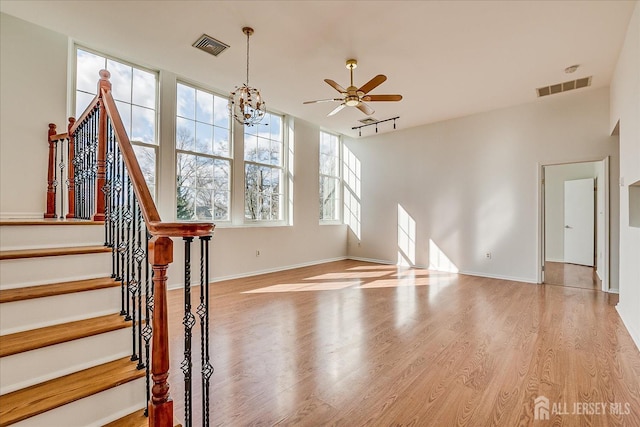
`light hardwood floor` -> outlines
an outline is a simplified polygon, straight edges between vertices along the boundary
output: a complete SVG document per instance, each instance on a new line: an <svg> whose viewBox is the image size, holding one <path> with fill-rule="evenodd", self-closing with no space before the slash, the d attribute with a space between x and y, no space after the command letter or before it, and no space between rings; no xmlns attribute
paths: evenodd
<svg viewBox="0 0 640 427"><path fill-rule="evenodd" d="M212 425L229 426L262 425L322 426L397 425L432 426L600 425L640 426L640 356L606 293L569 287L536 285L352 261L339 262L212 284L211 341L212 364L211 407ZM170 291L172 394L178 420L183 418L183 381L179 365L183 358L182 331L182 290ZM573 412L574 405L598 402L608 404L604 415L552 414L550 421L534 421L534 398L545 396L555 408ZM194 345L194 368L198 369L199 334L196 330ZM194 407L200 411L200 386L195 384ZM200 425L200 416L196 414L194 425ZM616 407L624 414L611 414ZM194 303L200 288L194 288Z"/></svg>
<svg viewBox="0 0 640 427"><path fill-rule="evenodd" d="M591 267L573 264L545 261L545 283L550 284L589 289L594 290L601 290L602 283L595 272L595 269Z"/></svg>

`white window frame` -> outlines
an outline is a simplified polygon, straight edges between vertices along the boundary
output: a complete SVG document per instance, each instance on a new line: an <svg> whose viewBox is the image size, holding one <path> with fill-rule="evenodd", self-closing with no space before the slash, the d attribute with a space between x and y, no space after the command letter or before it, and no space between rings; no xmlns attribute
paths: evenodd
<svg viewBox="0 0 640 427"><path fill-rule="evenodd" d="M90 94L77 88L77 80L78 66L77 59L79 50L83 51L105 58L105 60L112 60L139 70L154 74L156 76L155 99L155 105L154 109L155 117L154 121L155 125L154 133L156 142L154 144L141 141L134 141L129 134L131 146L137 146L154 149L154 178L152 196L157 201L158 187L158 169L159 159L160 137L159 133L160 125L160 99L159 95L160 89L160 74L158 70L151 69L140 65L87 47L77 43L73 45L73 73L72 84L73 90L72 97L73 103L71 115L77 119L80 117L75 117L77 108L77 95L78 91ZM99 77L97 74L95 78L97 92ZM136 105L131 102L130 105Z"/></svg>
<svg viewBox="0 0 640 427"><path fill-rule="evenodd" d="M281 166L275 166L271 164L245 160L245 127L241 124L242 154L242 174L243 178L242 195L242 212L243 224L246 226L268 227L273 226L282 226L289 225L289 160L289 125L288 127L289 118L287 115L274 111L267 111L267 113L279 117L281 122L282 141L281 160ZM279 214L281 217L277 219L252 219L246 218L246 164L269 167L271 168L280 169L280 178L281 198L279 208Z"/></svg>
<svg viewBox="0 0 640 427"><path fill-rule="evenodd" d="M322 225L339 224L343 223L342 216L343 195L342 160L342 137L338 134L320 129L319 136L319 150L318 148L319 160L318 168L319 174L319 178L325 177L338 180L336 188L338 198L336 207L335 218L329 219L324 219L320 214L322 211L322 205L319 206L319 223ZM322 135L326 134L337 138L338 142L337 153L337 163L336 165L337 175L328 175L322 173L321 154L320 150ZM321 188L319 187L318 195L319 197ZM320 178L317 183L320 187Z"/></svg>
<svg viewBox="0 0 640 427"><path fill-rule="evenodd" d="M179 84L207 93L219 98L227 99L227 96L219 94L215 91L205 88L200 85L177 78L175 86L175 113L173 119L175 123L174 141L175 153L175 176L173 182L175 189L175 214L176 220L180 222L201 221L209 221L214 222L218 225L229 225L232 223L234 206L233 199L234 183L233 178L235 165L234 146L233 117L229 118L229 157L212 154L201 153L195 151L179 149L177 145L177 133L178 127L177 122L179 117L189 120L191 119L179 116L177 109L177 105L178 97L177 93ZM224 220L214 218L201 220L196 218L188 220L186 219L181 219L177 217L177 196L178 192L177 177L178 169L177 171L178 154L184 154L208 158L214 160L229 161L229 186L228 211L228 217ZM197 124L198 120L192 120Z"/></svg>

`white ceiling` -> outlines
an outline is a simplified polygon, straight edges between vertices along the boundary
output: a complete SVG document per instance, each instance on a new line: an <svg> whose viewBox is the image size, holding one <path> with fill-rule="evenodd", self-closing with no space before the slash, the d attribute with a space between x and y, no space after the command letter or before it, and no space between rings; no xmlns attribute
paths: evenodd
<svg viewBox="0 0 640 427"><path fill-rule="evenodd" d="M83 45L148 67L164 69L224 94L245 81L246 39L240 28L252 26L250 83L261 90L269 108L293 115L346 135L357 136L353 129L365 115L355 108L347 108L332 118L326 116L336 105L329 103L303 105L302 101L328 98L340 95L322 80L329 77L346 88L349 77L344 60L351 58L359 60L353 83L360 86L377 74L385 74L389 79L370 93L400 93L405 98L400 102L378 102L370 104L376 111L373 117L380 120L399 115L398 128L405 128L533 101L536 97L535 88L593 74L592 88L608 86L635 2L631 1L49 1L1 1L0 11L66 34ZM203 32L230 45L229 49L216 58L194 48L192 44ZM582 64L577 72L570 75L564 73L564 68L573 64ZM380 125L380 132L390 131L391 126ZM373 133L369 127L362 135Z"/></svg>

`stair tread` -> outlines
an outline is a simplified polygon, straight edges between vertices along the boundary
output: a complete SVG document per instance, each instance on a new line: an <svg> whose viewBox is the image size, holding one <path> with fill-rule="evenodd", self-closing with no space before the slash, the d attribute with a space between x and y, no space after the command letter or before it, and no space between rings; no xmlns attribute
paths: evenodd
<svg viewBox="0 0 640 427"><path fill-rule="evenodd" d="M149 422L149 418L144 415L144 408L118 419L103 426L104 427L147 427ZM174 419L174 427L182 427L180 423Z"/></svg>
<svg viewBox="0 0 640 427"><path fill-rule="evenodd" d="M30 258L54 256L75 255L107 252L111 252L111 248L101 245L92 245L90 246L60 247L52 248L43 248L0 251L0 260Z"/></svg>
<svg viewBox="0 0 640 427"><path fill-rule="evenodd" d="M145 376L145 370L136 369L137 364L126 357L120 359L44 382L33 386L0 396L0 427L3 427L103 391Z"/></svg>
<svg viewBox="0 0 640 427"><path fill-rule="evenodd" d="M5 303L59 295L100 289L119 286L121 284L110 277L98 278L47 284L17 288L0 290L0 304Z"/></svg>
<svg viewBox="0 0 640 427"><path fill-rule="evenodd" d="M0 226L38 226L42 225L47 226L54 225L58 226L77 225L97 225L104 226L104 221L98 221L74 219L43 219L6 219L0 220Z"/></svg>
<svg viewBox="0 0 640 427"><path fill-rule="evenodd" d="M1 343L0 348L0 357L3 357L44 347L116 330L132 326L132 321L124 321L120 314L116 313L107 315L66 323L0 336Z"/></svg>

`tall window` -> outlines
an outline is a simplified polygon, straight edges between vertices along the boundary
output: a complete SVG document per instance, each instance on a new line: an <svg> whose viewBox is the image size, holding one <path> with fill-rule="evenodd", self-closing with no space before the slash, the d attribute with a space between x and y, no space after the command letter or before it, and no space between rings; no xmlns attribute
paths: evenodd
<svg viewBox="0 0 640 427"><path fill-rule="evenodd" d="M284 193L284 156L283 117L272 113L267 113L259 125L244 127L245 203L245 219L257 221L278 221L284 219L285 200Z"/></svg>
<svg viewBox="0 0 640 427"><path fill-rule="evenodd" d="M220 97L206 91L189 86L183 83L177 83L177 92L176 143L177 159L176 171L177 179L177 218L183 220L214 220L225 221L230 219L231 161L232 161L230 135L231 127L227 98Z"/></svg>
<svg viewBox="0 0 640 427"><path fill-rule="evenodd" d="M320 205L320 221L336 221L340 219L340 202L341 188L340 183L341 179L340 174L340 136L320 131L320 147L319 151L320 159L319 165L320 179L319 185L320 191L319 195Z"/></svg>
<svg viewBox="0 0 640 427"><path fill-rule="evenodd" d="M76 118L79 118L96 94L100 69L106 69L111 73L112 93L123 123L131 141L139 163L146 181L152 194L155 194L155 185L157 142L156 123L158 74L106 56L90 52L81 48L76 48Z"/></svg>

